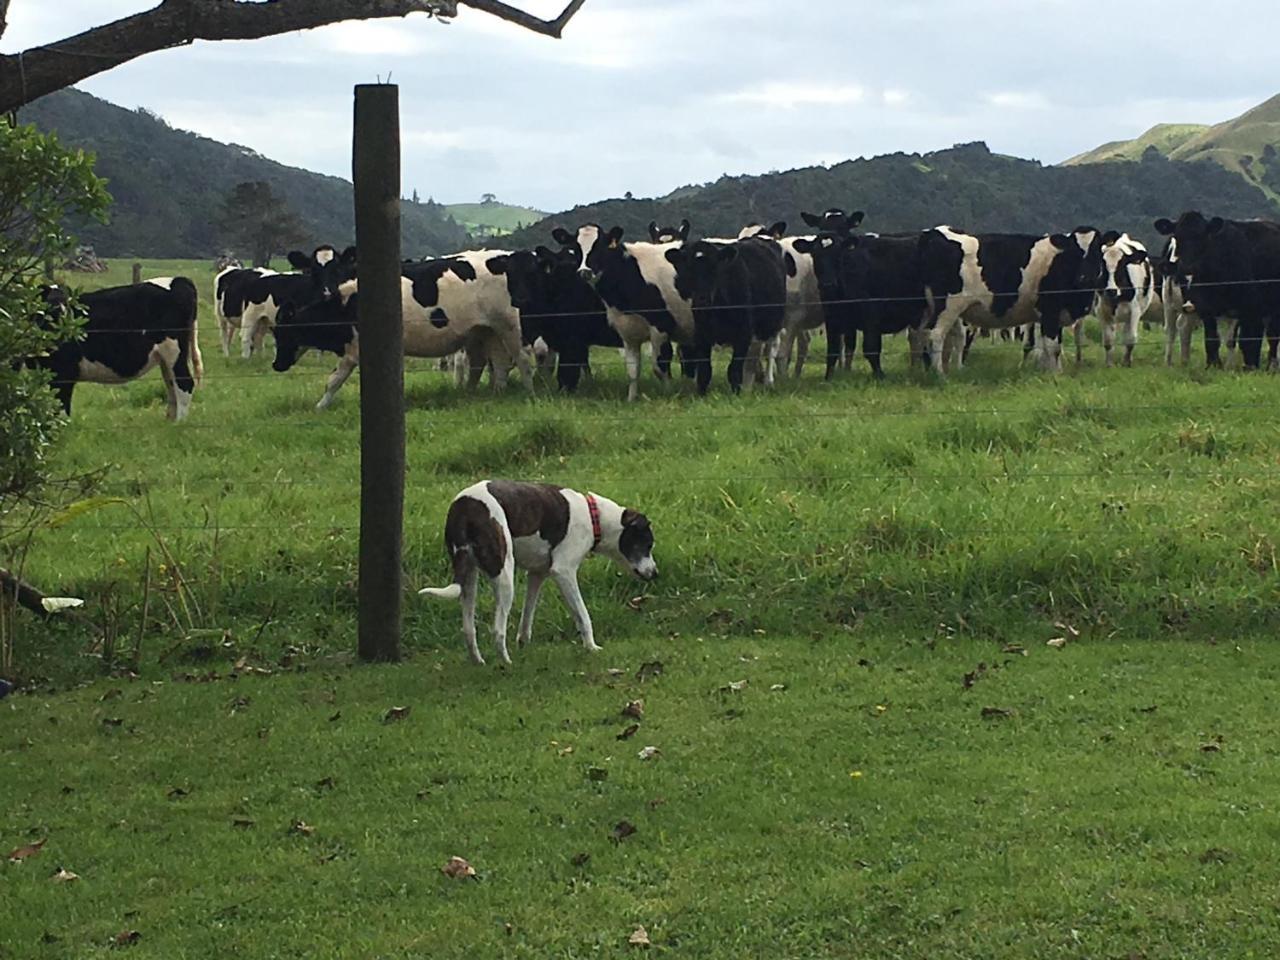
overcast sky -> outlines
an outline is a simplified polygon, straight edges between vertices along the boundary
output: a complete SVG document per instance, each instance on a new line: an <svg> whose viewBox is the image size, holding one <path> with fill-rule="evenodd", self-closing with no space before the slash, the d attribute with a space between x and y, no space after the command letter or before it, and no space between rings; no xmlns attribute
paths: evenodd
<svg viewBox="0 0 1280 960"><path fill-rule="evenodd" d="M588 0L560 42L534 35L466 8L447 27L422 17L341 25L267 40L198 44L144 57L83 83L83 89L120 105L153 109L175 126L248 146L282 162L349 178L351 86L389 76L401 86L404 188L448 202L475 200L484 192L550 210L621 194L654 195L729 173L756 173L896 151L927 151L981 138L997 151L1054 163L1108 140L1135 136L1157 121L1214 122L1228 118L1280 91L1273 46L1280 13L1275 0L963 0ZM154 6L156 0L13 0L4 52L51 40ZM558 12L564 0L522 0L526 9L547 17Z"/></svg>

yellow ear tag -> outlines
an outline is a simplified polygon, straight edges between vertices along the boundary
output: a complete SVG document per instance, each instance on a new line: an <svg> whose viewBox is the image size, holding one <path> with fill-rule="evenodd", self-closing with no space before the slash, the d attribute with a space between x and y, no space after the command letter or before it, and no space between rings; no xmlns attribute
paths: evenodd
<svg viewBox="0 0 1280 960"><path fill-rule="evenodd" d="M609 249L618 249L618 241L615 239L611 239L609 245Z"/></svg>

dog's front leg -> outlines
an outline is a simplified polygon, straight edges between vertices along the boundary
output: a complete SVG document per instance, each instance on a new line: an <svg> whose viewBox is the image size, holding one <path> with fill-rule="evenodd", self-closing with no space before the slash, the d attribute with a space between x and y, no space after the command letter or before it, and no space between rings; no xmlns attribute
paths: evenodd
<svg viewBox="0 0 1280 960"><path fill-rule="evenodd" d="M526 597L518 630L517 639L518 646L523 646L531 641L531 631L540 591L545 581L547 574L530 572L528 576Z"/></svg>
<svg viewBox="0 0 1280 960"><path fill-rule="evenodd" d="M552 574L566 604L570 609L575 619L586 650L595 652L601 649L594 643L592 623L576 579L576 571L558 571Z"/></svg>

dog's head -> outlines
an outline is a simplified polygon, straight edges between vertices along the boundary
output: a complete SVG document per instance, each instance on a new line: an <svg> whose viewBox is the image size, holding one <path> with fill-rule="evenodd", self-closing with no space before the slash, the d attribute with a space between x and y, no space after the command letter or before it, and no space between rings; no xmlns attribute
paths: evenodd
<svg viewBox="0 0 1280 960"><path fill-rule="evenodd" d="M621 517L621 526L618 543L618 554L636 576L646 581L655 579L658 574L658 568L653 558L654 537L652 525L644 514L628 508L623 510Z"/></svg>

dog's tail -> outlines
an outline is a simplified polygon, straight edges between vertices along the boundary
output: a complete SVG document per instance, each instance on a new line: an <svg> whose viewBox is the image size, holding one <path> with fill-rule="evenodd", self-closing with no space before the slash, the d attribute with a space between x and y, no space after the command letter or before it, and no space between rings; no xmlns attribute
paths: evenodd
<svg viewBox="0 0 1280 960"><path fill-rule="evenodd" d="M452 562L454 577L454 582L447 587L432 587L421 589L418 595L427 595L449 600L458 600L463 594L463 584L472 573L475 565L475 559L470 546L462 546L452 552Z"/></svg>

